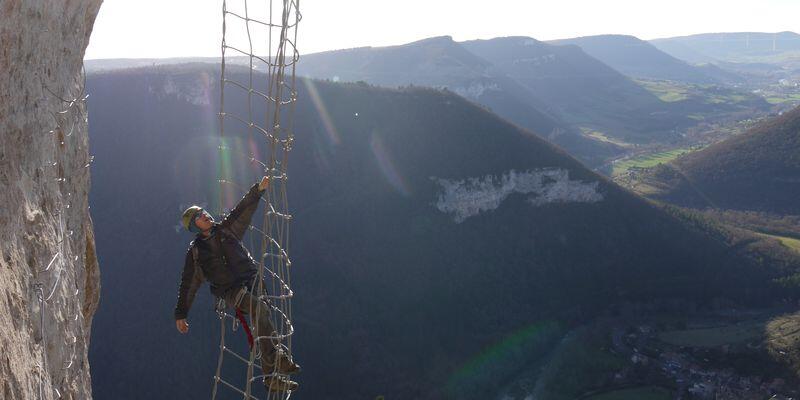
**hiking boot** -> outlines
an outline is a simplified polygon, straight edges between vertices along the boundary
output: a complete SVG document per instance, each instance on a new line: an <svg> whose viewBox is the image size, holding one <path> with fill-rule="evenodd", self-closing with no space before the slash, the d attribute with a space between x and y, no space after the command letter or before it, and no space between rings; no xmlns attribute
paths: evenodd
<svg viewBox="0 0 800 400"><path fill-rule="evenodd" d="M277 361L277 368L276 370L274 362L264 363L264 367L265 373L276 372L276 373L286 375L299 373L301 369L299 365L294 362L287 354L284 350L277 350L274 357Z"/></svg>
<svg viewBox="0 0 800 400"><path fill-rule="evenodd" d="M294 374L299 373L301 369L299 365L292 360L285 351L279 351L276 357L278 361L277 372L283 374Z"/></svg>
<svg viewBox="0 0 800 400"><path fill-rule="evenodd" d="M299 385L295 382L281 376L275 375L264 378L264 384L266 389L271 392L282 392L293 391L297 389Z"/></svg>

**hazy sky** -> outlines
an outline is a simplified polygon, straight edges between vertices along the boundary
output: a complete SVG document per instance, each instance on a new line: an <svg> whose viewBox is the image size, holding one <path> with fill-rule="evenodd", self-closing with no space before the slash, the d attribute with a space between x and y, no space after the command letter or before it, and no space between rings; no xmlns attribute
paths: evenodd
<svg viewBox="0 0 800 400"><path fill-rule="evenodd" d="M544 40L609 33L628 34L644 39L685 35L697 33L746 31L773 32L789 30L800 32L800 0L494 0L488 1L466 0L304 0L299 3L304 17L300 25L298 47L302 53L370 45L375 46L400 44L432 36L449 35L459 40L518 35ZM104 0L86 54L86 59L206 56L220 56L221 0ZM228 0L233 5L245 0ZM270 0L249 0L251 4Z"/></svg>

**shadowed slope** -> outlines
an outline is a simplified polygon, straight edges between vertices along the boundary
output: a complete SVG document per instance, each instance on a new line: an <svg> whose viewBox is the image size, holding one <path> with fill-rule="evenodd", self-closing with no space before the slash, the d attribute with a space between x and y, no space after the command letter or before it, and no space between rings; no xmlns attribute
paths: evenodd
<svg viewBox="0 0 800 400"><path fill-rule="evenodd" d="M462 44L466 49L483 58L492 62L509 76L558 109L570 122L600 130L610 136L635 141L645 141L655 139L666 134L677 126L686 123L684 118L671 112L668 105L627 77L575 46L556 46L525 37L509 37L487 40L468 41Z"/></svg>
<svg viewBox="0 0 800 400"><path fill-rule="evenodd" d="M452 93L423 89L384 89L364 85L307 81L301 85L295 128L297 135L289 169L289 204L291 208L295 333L293 352L304 367L297 398L365 399L377 397L428 399L493 397L503 382L547 352L567 323L585 321L615 303L673 298L699 303L717 295L755 303L778 295L769 279L784 273L741 257L703 224L676 218L594 174L558 148ZM190 314L191 333L182 337L175 330L172 315L178 277L190 236L175 226L184 205L194 202L212 207L217 196L217 92L215 73L202 67L183 67L119 72L89 76L94 188L91 207L96 216L98 252L107 268L102 281L107 294L97 315L92 353L97 397L125 393L132 398L201 398L208 395L216 359L218 323L204 288ZM228 173L259 173L240 162L260 142L227 128ZM246 110L244 98L226 97L226 110ZM231 339L235 346L246 346L243 334Z"/></svg>
<svg viewBox="0 0 800 400"><path fill-rule="evenodd" d="M685 205L704 206L794 214L800 214L800 117L800 107L781 116L772 118L763 122L741 135L680 158L670 166L665 166L655 171L653 179L666 185L659 198Z"/></svg>
<svg viewBox="0 0 800 400"><path fill-rule="evenodd" d="M470 100L487 107L493 112L559 145L588 164L593 165L620 151L615 146L586 138L579 134L577 130L562 119L563 105L521 84L492 63L472 53L448 37L435 37L403 45L376 48L368 47L311 54L303 57L298 66L298 73L309 77L339 81L363 81L380 86L395 87L411 85L446 88Z"/></svg>

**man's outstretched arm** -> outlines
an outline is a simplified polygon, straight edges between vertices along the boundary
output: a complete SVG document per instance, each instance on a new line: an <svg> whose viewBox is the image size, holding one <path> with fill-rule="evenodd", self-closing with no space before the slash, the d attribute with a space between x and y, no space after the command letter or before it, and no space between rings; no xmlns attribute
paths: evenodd
<svg viewBox="0 0 800 400"><path fill-rule="evenodd" d="M199 267L195 265L194 258L192 252L192 247L190 247L186 255L184 267L182 272L181 281L179 286L177 303L175 307L174 314L176 322L176 326L181 333L185 333L189 330L186 321L187 316L192 304L197 291L203 281L202 274L197 271Z"/></svg>
<svg viewBox="0 0 800 400"><path fill-rule="evenodd" d="M265 176L259 183L253 185L249 190L234 208L223 220L221 224L230 230L241 240L250 224L253 216L257 208L262 195L269 185L269 178Z"/></svg>

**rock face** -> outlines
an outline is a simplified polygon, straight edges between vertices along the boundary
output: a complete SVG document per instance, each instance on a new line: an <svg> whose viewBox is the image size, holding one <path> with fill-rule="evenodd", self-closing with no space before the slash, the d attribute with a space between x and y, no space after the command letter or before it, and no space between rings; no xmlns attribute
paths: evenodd
<svg viewBox="0 0 800 400"><path fill-rule="evenodd" d="M0 3L0 108L0 229L0 380L0 399L91 399L91 382L87 354L91 323L99 298L99 277L92 226L88 208L89 170L87 115L83 98L82 59L101 0L5 0Z"/></svg>

